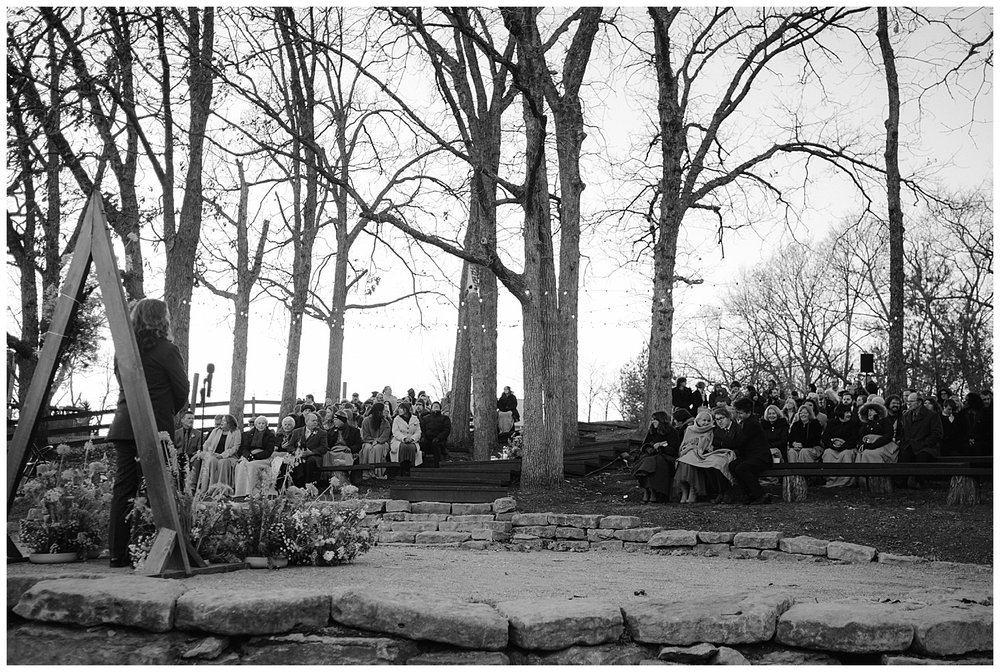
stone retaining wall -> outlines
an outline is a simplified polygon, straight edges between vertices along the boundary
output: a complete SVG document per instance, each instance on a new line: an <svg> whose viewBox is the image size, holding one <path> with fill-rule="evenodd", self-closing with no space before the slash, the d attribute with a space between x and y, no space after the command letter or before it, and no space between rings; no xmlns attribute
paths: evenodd
<svg viewBox="0 0 1000 672"><path fill-rule="evenodd" d="M826 602L799 601L785 593L745 594L680 601L646 600L618 604L593 599L519 600L492 604L465 602L441 596L367 588L339 587L322 594L296 589L215 590L174 580L139 577L97 577L77 574L10 577L7 588L8 610L30 622L8 622L8 663L102 662L121 646L119 663L173 663L209 660L221 663L272 664L632 664L683 663L734 664L843 663L990 663L992 656L992 606L957 599L941 603Z"/></svg>
<svg viewBox="0 0 1000 672"><path fill-rule="evenodd" d="M742 559L851 563L877 562L891 564L924 562L924 558L879 552L873 547L839 541L829 541L806 536L787 536L781 532L724 532L665 529L661 527L643 527L640 518L634 516L517 512L514 498L504 497L491 503L471 504L432 502L411 503L405 500L359 500L369 515L363 523L378 529L378 543L429 545L474 549L584 551L617 551L665 554L692 554ZM326 505L339 507L358 506L359 502L334 502Z"/></svg>

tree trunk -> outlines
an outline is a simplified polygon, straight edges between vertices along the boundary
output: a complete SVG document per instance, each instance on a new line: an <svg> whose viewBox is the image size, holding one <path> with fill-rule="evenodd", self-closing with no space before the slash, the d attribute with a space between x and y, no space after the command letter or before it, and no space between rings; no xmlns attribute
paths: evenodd
<svg viewBox="0 0 1000 672"><path fill-rule="evenodd" d="M802 476L786 476L782 478L782 497L784 502L802 502L807 500L808 496L808 490L806 477Z"/></svg>
<svg viewBox="0 0 1000 672"><path fill-rule="evenodd" d="M471 337L468 331L469 323L469 304L465 284L470 276L470 263L463 262L461 280L463 284L460 296L455 351L452 370L449 412L452 423L452 431L448 442L460 451L469 449L469 420L472 394ZM464 243L467 250L474 244L476 232L474 227L469 226L467 230Z"/></svg>
<svg viewBox="0 0 1000 672"><path fill-rule="evenodd" d="M249 295L240 295L234 303L235 309L235 323L233 341L233 350L231 366L231 378L229 414L236 418L242 425L244 420L245 382L246 369L248 358Z"/></svg>
<svg viewBox="0 0 1000 672"><path fill-rule="evenodd" d="M893 493L892 477L859 477L860 490L867 496L887 496Z"/></svg>
<svg viewBox="0 0 1000 672"><path fill-rule="evenodd" d="M948 506L956 506L977 505L983 502L982 490L977 479L967 476L952 476L946 502Z"/></svg>
<svg viewBox="0 0 1000 672"><path fill-rule="evenodd" d="M474 438L473 459L488 460L491 454L498 446L498 420L496 403L497 389L497 325L498 289L496 276L489 269L478 267L472 270L478 274L477 292L466 292L472 385ZM496 249L496 182L479 169L475 169L472 180L469 228L475 232L475 238L487 249ZM488 139L484 140L491 145L487 149L491 158L492 170L499 160L499 144Z"/></svg>
<svg viewBox="0 0 1000 672"><path fill-rule="evenodd" d="M214 12L212 8L202 9L203 24L199 19L199 10L189 7L188 14L190 118L188 164L184 194L176 236L166 242L165 300L170 311L174 340L181 352L183 359L187 362L190 322L190 305L193 289L195 256L199 242L202 219L202 174L205 132L211 108L213 89L212 61L214 41Z"/></svg>
<svg viewBox="0 0 1000 672"><path fill-rule="evenodd" d="M343 371L343 362L346 315L348 253L349 247L345 227L337 226L337 249L334 272L334 288L330 312L327 322L329 332L327 376L325 396L339 402L341 398L341 387Z"/></svg>
<svg viewBox="0 0 1000 672"><path fill-rule="evenodd" d="M888 94L888 117L885 123L886 131L886 145L885 154L889 227L889 300L888 351L885 389L897 393L907 387L905 366L903 358L904 296L903 242L904 238L903 219L900 196L900 178L898 154L900 100L894 52L889 37L887 7L877 7L878 23L877 34L884 64Z"/></svg>
<svg viewBox="0 0 1000 672"><path fill-rule="evenodd" d="M671 390L673 377L672 364L672 340L674 309L673 292L675 278L677 242L685 211L681 196L682 163L686 144L682 109L679 103L677 78L671 67L669 31L671 16L664 8L649 8L654 27L655 64L658 87L657 107L659 127L662 168L660 180L660 199L657 223L657 239L654 246L654 269L653 298L651 310L651 330L646 377L646 395L644 400L643 421L647 424L655 410L672 410Z"/></svg>

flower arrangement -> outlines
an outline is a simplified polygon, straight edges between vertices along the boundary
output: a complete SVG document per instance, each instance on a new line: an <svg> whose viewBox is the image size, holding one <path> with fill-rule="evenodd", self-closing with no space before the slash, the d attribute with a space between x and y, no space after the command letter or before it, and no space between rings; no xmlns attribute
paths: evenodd
<svg viewBox="0 0 1000 672"><path fill-rule="evenodd" d="M111 481L108 477L107 457L91 461L90 457L94 447L89 441L85 446L83 467L66 467L67 458L71 457L72 449L66 444L57 445L56 452L60 459L59 465L42 464L37 467L35 478L24 484L23 495L29 506L28 515L19 522L20 540L34 553L85 553L99 550L105 544L111 496Z"/></svg>

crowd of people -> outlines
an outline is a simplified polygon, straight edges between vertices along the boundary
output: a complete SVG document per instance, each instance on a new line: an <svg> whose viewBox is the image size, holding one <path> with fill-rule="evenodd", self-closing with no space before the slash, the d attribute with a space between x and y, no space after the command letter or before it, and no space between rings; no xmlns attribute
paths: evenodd
<svg viewBox="0 0 1000 672"><path fill-rule="evenodd" d="M276 463L275 458L294 456L295 460L283 459L280 471L275 473L276 483L284 483L286 471L291 482L299 488L313 482L321 492L329 486L329 474L322 468L371 464L373 468L362 471L363 476L382 480L396 474L407 476L412 467L435 466L448 457L447 444L451 429L451 419L442 413L440 402L432 401L425 392L416 393L411 389L401 397L395 397L387 385L381 392L373 391L370 398L362 402L358 393L338 403L330 399L318 407L312 395L297 400L292 412L281 420L279 427L272 429L266 416L257 416L245 430L232 415L216 415L213 429L205 433L194 428L195 415L190 412L184 414L174 438L182 473L190 473L190 487L197 493L206 492L220 484L230 487L235 498L246 498ZM333 475L346 481L346 475L334 471Z"/></svg>
<svg viewBox="0 0 1000 672"><path fill-rule="evenodd" d="M673 413L656 410L632 471L644 493L644 501L693 503L701 499L719 503L763 504L769 501L759 481L771 464L811 462L842 463L931 462L951 456L992 456L992 392L969 392L961 403L947 388L935 394L910 390L883 399L876 383L870 379L841 389L810 387L807 392L780 388L773 379L761 393L754 385L716 385L709 395L702 381L691 390L682 376L671 390ZM828 478L826 487L854 486L853 477ZM920 488L920 481L910 478L907 487Z"/></svg>

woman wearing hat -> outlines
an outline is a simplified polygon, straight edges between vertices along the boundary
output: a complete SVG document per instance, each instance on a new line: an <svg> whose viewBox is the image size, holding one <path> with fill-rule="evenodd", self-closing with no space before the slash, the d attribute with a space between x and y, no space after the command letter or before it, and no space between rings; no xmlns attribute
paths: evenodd
<svg viewBox="0 0 1000 672"><path fill-rule="evenodd" d="M699 495L714 495L724 484L721 477L725 477L726 485L731 484L732 478L727 467L736 457L732 450L718 447L716 443L717 436L723 438L727 435L731 428L732 418L730 412L725 407L717 407L710 412L706 410L699 412L691 425L687 427L680 446L675 481L681 490L681 503L695 503Z"/></svg>
<svg viewBox="0 0 1000 672"><path fill-rule="evenodd" d="M237 454L237 461L234 474L234 488L236 497L245 497L251 493L264 477L264 472L271 467L271 459L276 443L276 437L273 431L269 428L267 418L259 415L253 422L253 427L242 434L241 444ZM272 483L268 482L265 487L269 487Z"/></svg>
<svg viewBox="0 0 1000 672"><path fill-rule="evenodd" d="M653 413L649 429L640 449L640 457L633 471L639 485L644 491L643 503L654 502L669 502L674 472L674 463L677 457L680 440L679 435L672 425L670 416L664 411L660 410Z"/></svg>
<svg viewBox="0 0 1000 672"><path fill-rule="evenodd" d="M893 463L898 461L898 445L894 440L893 431L893 423L881 397L871 395L866 402L859 410L862 426L860 430L860 441L858 445L858 455L856 461L864 463Z"/></svg>

